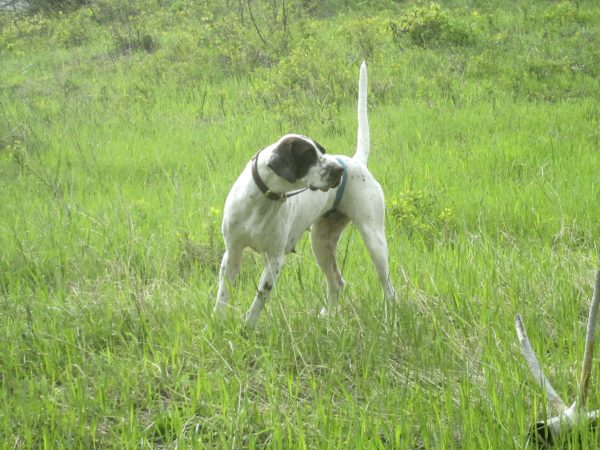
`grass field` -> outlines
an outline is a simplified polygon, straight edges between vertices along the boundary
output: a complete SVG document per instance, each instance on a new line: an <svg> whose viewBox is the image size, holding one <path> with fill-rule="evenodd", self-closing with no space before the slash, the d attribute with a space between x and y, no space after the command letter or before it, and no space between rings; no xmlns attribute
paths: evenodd
<svg viewBox="0 0 600 450"><path fill-rule="evenodd" d="M594 1L451 1L441 3L342 2L288 2L285 15L277 2L253 2L252 21L245 2L163 2L103 0L78 9L18 16L0 12L0 447L5 448L357 448L438 449L525 448L528 426L545 416L546 400L525 366L512 325L516 313L522 314L534 347L559 394L572 400L576 391L594 274L600 265L600 8ZM261 269L259 256L247 253L229 319L221 325L211 315L223 247L220 229L222 207L230 186L253 153L289 131L312 135L332 153L353 154L356 136L355 99L359 63L366 55L370 79L371 169L384 188L387 204L387 231L397 303L385 305L376 275L357 231L350 227L342 237L339 258L347 284L338 314L324 321L317 316L325 298L325 281L313 258L307 236L291 256L254 334L242 334L242 315L250 305ZM589 431L564 448L595 448L599 437ZM600 408L597 379L593 376L589 407Z"/></svg>

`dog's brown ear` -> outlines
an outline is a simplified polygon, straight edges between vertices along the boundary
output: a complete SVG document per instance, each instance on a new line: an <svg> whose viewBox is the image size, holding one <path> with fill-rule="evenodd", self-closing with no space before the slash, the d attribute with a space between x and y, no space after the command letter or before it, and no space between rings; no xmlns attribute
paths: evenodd
<svg viewBox="0 0 600 450"><path fill-rule="evenodd" d="M314 147L308 140L301 137L295 136L290 136L280 142L274 150L267 164L270 169L274 171L277 175L291 183L295 183L297 179L305 176L312 165L316 164L318 156Z"/></svg>
<svg viewBox="0 0 600 450"><path fill-rule="evenodd" d="M291 183L296 182L296 170L292 153L292 143L287 138L278 144L273 151L268 161L267 165L275 174Z"/></svg>
<svg viewBox="0 0 600 450"><path fill-rule="evenodd" d="M320 144L316 141L313 140L313 141L321 153L326 154L326 149Z"/></svg>

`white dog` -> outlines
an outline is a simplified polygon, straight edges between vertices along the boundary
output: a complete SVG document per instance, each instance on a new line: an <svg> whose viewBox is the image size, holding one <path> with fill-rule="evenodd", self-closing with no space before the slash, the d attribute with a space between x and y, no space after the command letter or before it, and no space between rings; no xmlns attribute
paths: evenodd
<svg viewBox="0 0 600 450"><path fill-rule="evenodd" d="M367 71L364 61L360 70L358 105L358 138L357 151L353 157L327 155L321 145L307 137L294 134L285 135L275 143L258 152L248 164L233 186L225 202L222 228L226 249L221 263L218 293L214 310L217 315L223 316L229 300L229 288L238 276L243 249L249 247L265 256L265 265L256 296L246 316L246 324L253 329L282 269L286 254L291 253L304 232L310 228L312 249L317 261L327 277L329 309L335 308L344 282L336 264L336 247L342 232L350 221L354 222L366 244L378 274L386 299L395 298L395 292L389 278L388 251L384 228L385 205L382 189L367 168L369 149L369 132L367 112ZM327 309L323 308L321 314L327 314Z"/></svg>

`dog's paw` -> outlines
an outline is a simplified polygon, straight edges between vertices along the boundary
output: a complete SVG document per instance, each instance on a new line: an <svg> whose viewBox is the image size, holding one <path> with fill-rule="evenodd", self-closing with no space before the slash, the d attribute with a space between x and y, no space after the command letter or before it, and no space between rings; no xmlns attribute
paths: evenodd
<svg viewBox="0 0 600 450"><path fill-rule="evenodd" d="M258 320L258 314L254 313L251 309L245 314L244 319L244 327L247 331L248 332L253 332L256 327Z"/></svg>

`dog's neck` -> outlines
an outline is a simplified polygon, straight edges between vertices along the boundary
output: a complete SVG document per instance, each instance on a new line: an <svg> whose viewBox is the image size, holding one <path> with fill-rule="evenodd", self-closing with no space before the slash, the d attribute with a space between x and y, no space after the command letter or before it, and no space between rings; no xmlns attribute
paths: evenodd
<svg viewBox="0 0 600 450"><path fill-rule="evenodd" d="M266 165L269 158L269 151L264 151L259 151L253 158L251 162L251 171L253 180L257 188L267 199L277 201L283 202L289 197L300 194L308 188L294 183L290 183L278 176Z"/></svg>

